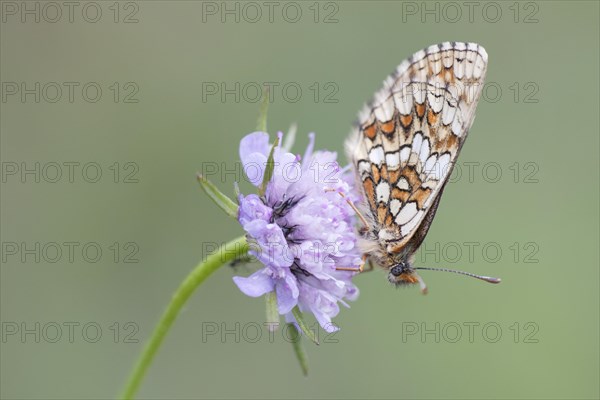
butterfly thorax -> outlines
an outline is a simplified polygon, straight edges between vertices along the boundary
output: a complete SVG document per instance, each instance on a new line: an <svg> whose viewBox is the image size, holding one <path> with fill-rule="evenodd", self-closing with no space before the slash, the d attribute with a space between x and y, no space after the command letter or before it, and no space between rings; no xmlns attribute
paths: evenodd
<svg viewBox="0 0 600 400"><path fill-rule="evenodd" d="M368 254L370 259L383 268L388 271L388 280L397 286L401 286L419 283L418 279L412 266L412 261L414 254L410 246L398 246L398 242L388 239L386 234L377 228L361 231L362 240L358 243L362 251Z"/></svg>

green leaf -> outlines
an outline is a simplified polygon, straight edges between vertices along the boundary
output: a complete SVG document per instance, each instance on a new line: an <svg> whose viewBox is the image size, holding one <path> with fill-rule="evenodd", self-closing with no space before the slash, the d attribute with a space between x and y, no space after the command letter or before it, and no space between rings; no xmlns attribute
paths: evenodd
<svg viewBox="0 0 600 400"><path fill-rule="evenodd" d="M236 203L239 204L239 198L241 193L238 182L234 182L234 191L235 195Z"/></svg>
<svg viewBox="0 0 600 400"><path fill-rule="evenodd" d="M230 216L237 219L238 211L238 205L228 197L224 194L213 184L200 174L198 174L197 177L200 184L202 188L205 192L214 202L218 206Z"/></svg>
<svg viewBox="0 0 600 400"><path fill-rule="evenodd" d="M265 194L268 182L271 180L273 174L274 166L274 152L279 143L279 138L277 137L273 145L269 154L264 174L263 181L259 189L259 194L261 197Z"/></svg>
<svg viewBox="0 0 600 400"><path fill-rule="evenodd" d="M304 347L301 339L301 335L298 331L293 323L289 323L288 326L290 332L292 332L292 343L294 351L299 362L304 376L308 376L308 359L307 354Z"/></svg>
<svg viewBox="0 0 600 400"><path fill-rule="evenodd" d="M292 311L293 315L295 318L303 333L312 341L316 344L319 345L319 343L315 335L315 332L310 330L310 329L306 323L303 318L303 316L298 307L297 305Z"/></svg>
<svg viewBox="0 0 600 400"><path fill-rule="evenodd" d="M266 294L266 320L269 331L276 331L279 327L279 322L280 320L277 303L276 293L273 291Z"/></svg>
<svg viewBox="0 0 600 400"><path fill-rule="evenodd" d="M269 91L269 86L266 86L263 92L263 100L261 104L259 112L259 116L257 120L257 131L267 132L267 117L269 104L270 100Z"/></svg>

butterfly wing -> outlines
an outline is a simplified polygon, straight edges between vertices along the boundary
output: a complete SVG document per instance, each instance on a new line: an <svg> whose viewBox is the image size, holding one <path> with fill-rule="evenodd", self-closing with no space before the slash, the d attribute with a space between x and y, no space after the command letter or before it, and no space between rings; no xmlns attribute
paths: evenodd
<svg viewBox="0 0 600 400"><path fill-rule="evenodd" d="M346 143L346 151L351 162L355 167L358 182L370 211L371 231L389 254L413 253L425 236L438 204L441 194L474 119L476 105L481 93L487 67L487 54L484 48L475 43L447 42L420 51L400 64L396 72L384 81L384 87L376 93L372 102L365 106L359 115L358 124ZM410 240L418 232L414 241Z"/></svg>

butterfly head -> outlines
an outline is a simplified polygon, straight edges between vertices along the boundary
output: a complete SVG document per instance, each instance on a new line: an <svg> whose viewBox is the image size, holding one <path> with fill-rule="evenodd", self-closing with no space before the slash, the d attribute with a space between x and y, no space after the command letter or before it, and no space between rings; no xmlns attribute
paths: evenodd
<svg viewBox="0 0 600 400"><path fill-rule="evenodd" d="M401 261L393 266L389 271L388 278L389 281L397 286L397 287L406 286L413 284L419 284L423 294L427 294L427 288L421 277L416 273L410 262L406 261Z"/></svg>
<svg viewBox="0 0 600 400"><path fill-rule="evenodd" d="M388 278L390 282L399 286L418 282L415 276L414 271L410 264L408 262L402 261L392 267L389 271Z"/></svg>

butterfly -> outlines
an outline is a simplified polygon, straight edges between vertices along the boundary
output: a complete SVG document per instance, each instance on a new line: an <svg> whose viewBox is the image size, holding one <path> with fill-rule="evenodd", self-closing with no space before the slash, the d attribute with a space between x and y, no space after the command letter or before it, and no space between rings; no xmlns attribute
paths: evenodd
<svg viewBox="0 0 600 400"><path fill-rule="evenodd" d="M423 294L428 290L416 269L440 270L467 275L493 283L499 283L501 279L441 268L413 267L414 255L426 236L438 208L443 191L474 120L477 103L482 91L488 63L488 55L483 47L475 43L445 42L419 51L400 64L395 72L384 81L384 86L360 112L357 123L345 144L346 153L354 170L356 181L365 203L355 208L364 225L359 243L364 254L360 272L367 260L374 262L388 271L388 280L398 286L420 284Z"/></svg>

